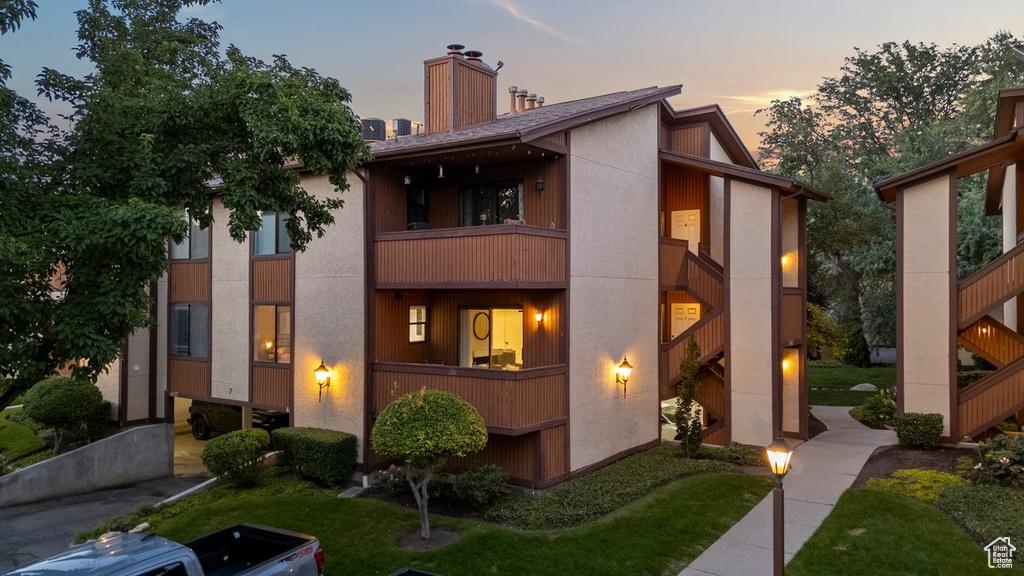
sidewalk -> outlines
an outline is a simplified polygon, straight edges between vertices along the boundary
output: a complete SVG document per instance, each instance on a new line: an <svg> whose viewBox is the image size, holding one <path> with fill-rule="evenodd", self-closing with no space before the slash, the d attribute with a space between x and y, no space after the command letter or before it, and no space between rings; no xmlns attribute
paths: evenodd
<svg viewBox="0 0 1024 576"><path fill-rule="evenodd" d="M853 420L848 413L850 407L815 406L812 411L815 416L826 424L828 431L796 447L792 462L792 469L784 480L785 500L785 557L787 563L816 530L828 515L843 492L850 487L868 458L877 447L897 443L893 431L870 429ZM772 557L772 497L771 493L685 569L679 576L745 576L772 575Z"/></svg>

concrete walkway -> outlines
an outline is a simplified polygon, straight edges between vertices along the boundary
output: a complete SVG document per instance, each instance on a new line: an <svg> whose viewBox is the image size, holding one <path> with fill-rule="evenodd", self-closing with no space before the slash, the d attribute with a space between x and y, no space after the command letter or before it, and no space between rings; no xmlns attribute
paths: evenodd
<svg viewBox="0 0 1024 576"><path fill-rule="evenodd" d="M792 469L784 480L785 498L785 557L787 563L824 521L843 492L852 485L866 461L877 447L896 443L895 433L888 430L873 430L862 425L848 416L849 407L814 406L813 415L826 424L829 430L797 446L792 461ZM679 576L747 576L772 575L772 521L773 515L772 498L771 493L685 569Z"/></svg>

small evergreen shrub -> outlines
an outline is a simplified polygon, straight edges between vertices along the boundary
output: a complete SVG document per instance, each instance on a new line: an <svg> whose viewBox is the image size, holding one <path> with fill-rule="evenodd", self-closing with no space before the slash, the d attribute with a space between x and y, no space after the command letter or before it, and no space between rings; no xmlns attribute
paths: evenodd
<svg viewBox="0 0 1024 576"><path fill-rule="evenodd" d="M904 413L894 415L893 423L900 445L911 448L922 449L932 448L938 444L942 436L943 418L941 414L931 413Z"/></svg>
<svg viewBox="0 0 1024 576"><path fill-rule="evenodd" d="M870 396L861 404L851 409L850 413L853 418L872 428L881 428L891 423L896 409L896 405L894 401L887 391L882 390L877 393Z"/></svg>
<svg viewBox="0 0 1024 576"><path fill-rule="evenodd" d="M356 465L357 453L357 441L354 435L338 431L316 428L280 428L271 432L271 442L274 449L284 451L284 464L291 466L300 474L305 477L327 485L340 485L350 480Z"/></svg>
<svg viewBox="0 0 1024 576"><path fill-rule="evenodd" d="M977 369L973 370L957 371L957 382L959 388L963 388L991 374L992 370L980 370Z"/></svg>
<svg viewBox="0 0 1024 576"><path fill-rule="evenodd" d="M967 480L957 475L932 470L920 469L904 469L895 471L889 479L872 478L867 481L866 488L895 493L929 503L937 502L942 492L951 486L968 484Z"/></svg>
<svg viewBox="0 0 1024 576"><path fill-rule="evenodd" d="M28 417L44 426L52 428L54 432L54 455L60 454L66 440L91 439L99 427L100 419L109 419L110 404L105 402L99 389L92 382L66 377L57 377L40 381L25 394L24 411Z"/></svg>
<svg viewBox="0 0 1024 576"><path fill-rule="evenodd" d="M230 484L241 487L251 487L259 484L263 478L263 464L262 459L269 449L270 439L267 431L260 429L244 429L235 431L211 439L207 442L200 459L210 472Z"/></svg>
<svg viewBox="0 0 1024 576"><path fill-rule="evenodd" d="M454 491L457 497L469 503L475 508L484 509L490 506L503 494L508 477L508 473L501 467L494 465L484 465L475 470L464 472L457 477L454 483Z"/></svg>
<svg viewBox="0 0 1024 576"><path fill-rule="evenodd" d="M740 466L767 466L766 454L763 448L759 448L735 442L731 442L728 446L718 448L702 447L698 455L700 459L712 460L731 463Z"/></svg>
<svg viewBox="0 0 1024 576"><path fill-rule="evenodd" d="M837 359L845 365L866 368L870 366L871 352L867 342L860 322L858 321L848 327L841 341L834 348L834 353Z"/></svg>

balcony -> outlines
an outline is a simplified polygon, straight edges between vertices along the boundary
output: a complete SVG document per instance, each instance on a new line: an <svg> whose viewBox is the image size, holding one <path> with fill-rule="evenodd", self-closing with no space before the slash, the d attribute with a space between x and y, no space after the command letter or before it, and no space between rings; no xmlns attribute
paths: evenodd
<svg viewBox="0 0 1024 576"><path fill-rule="evenodd" d="M419 288L564 288L567 282L566 250L567 236L566 231L519 224L504 224L488 226L380 233L375 236L375 260L374 271L377 289Z"/></svg>
<svg viewBox="0 0 1024 576"><path fill-rule="evenodd" d="M480 412L490 432L507 435L519 435L565 423L567 415L566 365L510 371L445 366L389 363L374 363L372 381L372 412L377 414L398 397L424 388L455 393L470 403Z"/></svg>

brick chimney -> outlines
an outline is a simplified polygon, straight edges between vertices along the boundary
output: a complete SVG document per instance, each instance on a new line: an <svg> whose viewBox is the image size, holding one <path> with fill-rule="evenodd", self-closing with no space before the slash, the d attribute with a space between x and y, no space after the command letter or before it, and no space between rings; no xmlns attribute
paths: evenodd
<svg viewBox="0 0 1024 576"><path fill-rule="evenodd" d="M424 87L425 95L425 133L449 132L495 119L497 115L496 90L496 72L482 62L482 53L477 51L464 51L464 46L457 44L448 45L448 50L445 56L424 61L425 79Z"/></svg>

